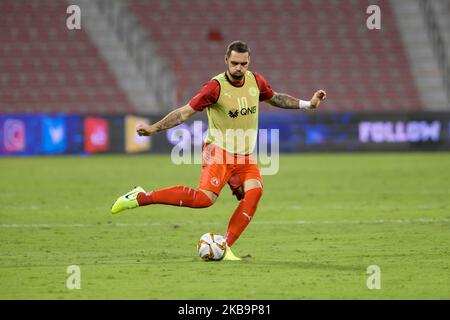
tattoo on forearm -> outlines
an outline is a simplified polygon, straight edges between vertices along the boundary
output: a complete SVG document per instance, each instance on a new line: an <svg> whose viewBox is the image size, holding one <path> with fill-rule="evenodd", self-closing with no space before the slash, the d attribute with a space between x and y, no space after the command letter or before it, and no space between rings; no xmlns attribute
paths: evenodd
<svg viewBox="0 0 450 320"><path fill-rule="evenodd" d="M281 93L276 93L269 101L270 104L277 107L281 108L290 109L297 109L298 107L299 100L289 95Z"/></svg>
<svg viewBox="0 0 450 320"><path fill-rule="evenodd" d="M155 125L157 132L159 132L176 126L182 123L183 121L182 116L180 111L177 110L173 112L167 115L167 116L157 123Z"/></svg>

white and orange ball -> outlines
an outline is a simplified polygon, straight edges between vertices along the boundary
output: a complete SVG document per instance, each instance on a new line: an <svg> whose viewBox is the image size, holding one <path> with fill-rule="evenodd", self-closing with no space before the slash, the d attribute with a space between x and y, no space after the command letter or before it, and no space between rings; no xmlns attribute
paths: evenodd
<svg viewBox="0 0 450 320"><path fill-rule="evenodd" d="M197 248L199 255L203 260L208 261L216 261L221 260L224 256L226 252L226 242L224 237L213 232L211 232L203 235L198 242Z"/></svg>

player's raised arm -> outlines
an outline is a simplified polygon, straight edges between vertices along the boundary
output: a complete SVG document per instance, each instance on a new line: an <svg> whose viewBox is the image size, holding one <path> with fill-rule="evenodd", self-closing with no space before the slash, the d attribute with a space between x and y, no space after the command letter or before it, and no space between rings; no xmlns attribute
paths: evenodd
<svg viewBox="0 0 450 320"><path fill-rule="evenodd" d="M306 101L295 98L287 94L281 93L275 93L273 97L265 101L273 106L286 109L314 109L318 107L321 101L326 99L326 92L323 90L317 90L314 94L310 101Z"/></svg>
<svg viewBox="0 0 450 320"><path fill-rule="evenodd" d="M149 136L176 126L184 122L190 118L198 112L192 108L189 104L186 105L175 110L171 112L161 120L156 123L152 125L144 124L145 123L140 123L136 126L136 130L139 136Z"/></svg>

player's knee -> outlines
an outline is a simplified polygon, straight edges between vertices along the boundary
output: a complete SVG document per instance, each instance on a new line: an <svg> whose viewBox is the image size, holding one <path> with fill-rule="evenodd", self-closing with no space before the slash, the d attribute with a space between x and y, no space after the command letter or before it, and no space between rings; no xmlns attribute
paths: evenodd
<svg viewBox="0 0 450 320"><path fill-rule="evenodd" d="M203 202L204 206L203 208L206 208L212 206L215 202L215 200L213 200L209 198Z"/></svg>
<svg viewBox="0 0 450 320"><path fill-rule="evenodd" d="M257 187L246 191L244 195L245 198L247 198L251 197L254 201L259 202L259 201L263 194L263 191L262 187Z"/></svg>
<svg viewBox="0 0 450 320"><path fill-rule="evenodd" d="M206 208L212 206L215 202L217 198L214 194L212 195L206 193L202 190L197 190L195 197L195 201L197 205L198 208Z"/></svg>

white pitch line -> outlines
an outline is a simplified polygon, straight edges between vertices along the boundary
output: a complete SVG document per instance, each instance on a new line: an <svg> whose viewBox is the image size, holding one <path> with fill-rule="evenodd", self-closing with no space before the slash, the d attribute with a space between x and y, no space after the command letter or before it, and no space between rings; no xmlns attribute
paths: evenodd
<svg viewBox="0 0 450 320"><path fill-rule="evenodd" d="M414 219L390 219L386 220L382 219L366 220L341 220L331 221L327 220L323 221L309 221L303 220L287 221L255 221L251 224L262 225L296 225L311 224L315 225L334 224L401 224L424 223L446 223L450 222L450 218L418 218ZM37 224L0 224L0 228L76 228L105 227L117 227L121 228L134 227L148 227L171 226L179 226L193 224L193 222L164 223L153 222L155 223L121 223L99 224L84 224L80 223L56 224L47 223ZM200 225L208 225L219 224L218 222L204 222Z"/></svg>

